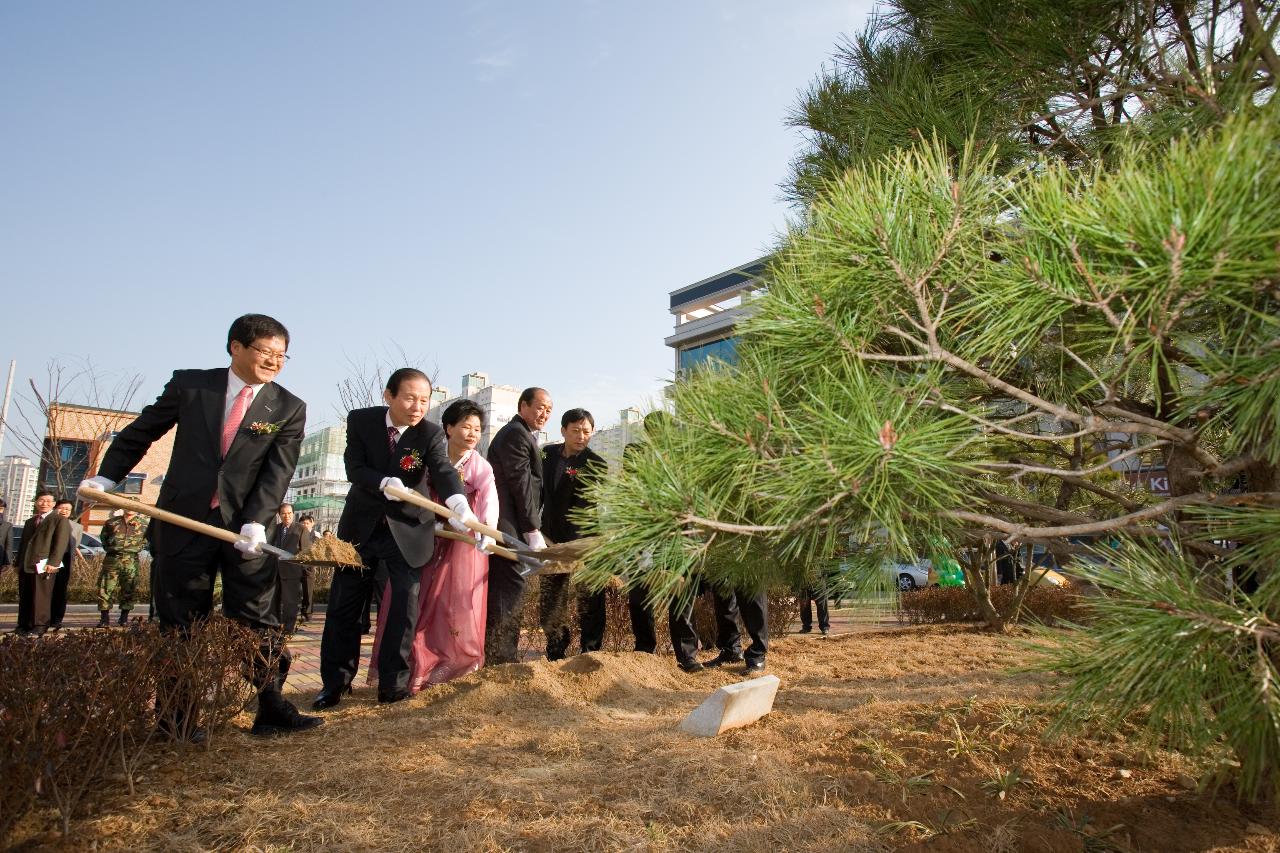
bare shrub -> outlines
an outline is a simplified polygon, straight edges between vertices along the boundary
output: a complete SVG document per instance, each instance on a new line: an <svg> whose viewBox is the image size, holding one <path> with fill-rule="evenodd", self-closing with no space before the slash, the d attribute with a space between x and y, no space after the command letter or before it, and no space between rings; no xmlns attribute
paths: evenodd
<svg viewBox="0 0 1280 853"><path fill-rule="evenodd" d="M901 592L897 614L899 624L931 624L951 622L983 622L984 618L970 591L963 587L935 587ZM1022 607L1023 614L1050 626L1063 621L1079 622L1083 617L1079 595L1069 588L1041 585L1027 591ZM1010 585L993 587L990 592L992 604L998 608L1007 608L1016 592Z"/></svg>

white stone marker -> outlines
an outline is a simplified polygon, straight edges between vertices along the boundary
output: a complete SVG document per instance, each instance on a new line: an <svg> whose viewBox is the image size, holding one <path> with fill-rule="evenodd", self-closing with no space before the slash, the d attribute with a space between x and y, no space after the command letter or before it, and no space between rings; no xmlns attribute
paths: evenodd
<svg viewBox="0 0 1280 853"><path fill-rule="evenodd" d="M694 736L713 737L729 729L749 725L770 712L780 683L776 675L766 675L722 687L686 716L680 725L681 730Z"/></svg>

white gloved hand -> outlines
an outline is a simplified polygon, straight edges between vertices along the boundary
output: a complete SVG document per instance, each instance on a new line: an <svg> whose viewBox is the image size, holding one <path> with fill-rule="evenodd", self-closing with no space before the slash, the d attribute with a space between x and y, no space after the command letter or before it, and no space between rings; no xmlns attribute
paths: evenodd
<svg viewBox="0 0 1280 853"><path fill-rule="evenodd" d="M81 481L79 488L83 488L105 492L111 490L116 486L116 482L105 477L99 476L95 476ZM88 506L93 504L92 500L88 499L82 498Z"/></svg>
<svg viewBox="0 0 1280 853"><path fill-rule="evenodd" d="M491 553L490 548L495 545L495 540L491 537L482 534L478 534L478 540L476 546L477 550L483 553Z"/></svg>
<svg viewBox="0 0 1280 853"><path fill-rule="evenodd" d="M261 524L254 522L243 525L240 532L240 538L234 543L234 547L242 553L242 559L253 559L263 554L262 545L266 544L265 527Z"/></svg>
<svg viewBox="0 0 1280 853"><path fill-rule="evenodd" d="M443 521L437 521L434 525L434 529L437 533L445 529L445 525Z"/></svg>
<svg viewBox="0 0 1280 853"><path fill-rule="evenodd" d="M544 550L547 546L544 538L539 530L534 530L524 534L524 538L527 544L536 551Z"/></svg>
<svg viewBox="0 0 1280 853"><path fill-rule="evenodd" d="M461 494L455 494L447 498L445 502L447 507L456 515L448 519L449 525L459 532L469 533L470 529L465 522L470 521L474 523L478 521L467 502L465 496Z"/></svg>
<svg viewBox="0 0 1280 853"><path fill-rule="evenodd" d="M395 487L401 489L405 488L403 482L397 477L387 477L382 480L379 488L384 490L384 496L388 500L402 503L402 499L385 493L385 489L389 487Z"/></svg>

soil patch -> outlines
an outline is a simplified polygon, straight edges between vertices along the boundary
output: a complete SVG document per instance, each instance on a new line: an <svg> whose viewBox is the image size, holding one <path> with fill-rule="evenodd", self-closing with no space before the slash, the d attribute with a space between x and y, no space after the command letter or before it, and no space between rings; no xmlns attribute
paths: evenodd
<svg viewBox="0 0 1280 853"><path fill-rule="evenodd" d="M755 725L711 739L691 738L676 729L681 718L717 687L738 679L733 672L680 673L670 658L633 653L592 653L556 663L543 661L489 668L392 706L378 706L374 690L357 690L314 732L264 743L239 730L217 739L211 751L189 749L160 756L131 800L118 791L99 792L90 817L73 823L73 848L164 850L658 850L1203 851L1278 851L1277 815L1185 787L1204 770L1175 753L1141 749L1126 741L1126 723L1103 720L1081 737L1046 741L1045 678L1010 672L1022 653L1017 640L960 628L927 627L854 634L828 640L793 637L775 642L768 669L782 681L773 713ZM51 816L40 814L30 828L26 850L53 844Z"/></svg>

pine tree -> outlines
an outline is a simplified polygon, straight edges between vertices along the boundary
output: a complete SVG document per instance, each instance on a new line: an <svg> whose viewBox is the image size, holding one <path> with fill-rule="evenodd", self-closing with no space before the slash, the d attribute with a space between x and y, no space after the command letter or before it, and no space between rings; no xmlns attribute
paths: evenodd
<svg viewBox="0 0 1280 853"><path fill-rule="evenodd" d="M588 558L582 577L600 585L615 572L658 602L691 595L699 578L730 586L763 582L828 560L854 541L852 578L872 583L885 556L909 557L945 541L960 553L969 587L992 628L1008 626L1036 573L1022 580L1012 608L997 612L986 588L992 541L1049 549L1064 559L1094 548L1095 562L1074 562L1074 573L1101 586L1090 627L1074 633L1047 666L1068 672L1063 716L1099 705L1121 714L1143 708L1150 734L1187 749L1208 749L1221 738L1233 748L1244 795L1280 791L1280 428L1280 109L1274 104L1276 12L1251 3L1161 4L903 0L840 55L847 67L823 76L802 102L815 144L797 160L795 192L808 206L775 255L752 317L740 327L737 364L695 372L673 385L674 420L655 433L623 474L598 486L600 545ZM1131 459L1164 463L1172 494L1159 498L1125 481L1116 467ZM1229 576L1261 579L1252 593L1223 581Z"/></svg>

